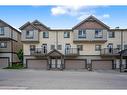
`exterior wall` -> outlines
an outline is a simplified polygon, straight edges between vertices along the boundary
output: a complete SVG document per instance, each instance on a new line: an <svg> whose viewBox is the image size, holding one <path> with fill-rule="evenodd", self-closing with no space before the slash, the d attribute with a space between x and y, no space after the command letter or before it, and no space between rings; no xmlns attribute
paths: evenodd
<svg viewBox="0 0 127 95"><path fill-rule="evenodd" d="M26 36L26 31L28 30L22 30L22 36L21 37L22 41L39 41L39 34L38 30L34 30L34 35L32 39L27 39Z"/></svg>
<svg viewBox="0 0 127 95"><path fill-rule="evenodd" d="M4 32L5 30L4 35L0 35L0 38L11 38L11 29L10 28L6 26L5 28L4 26Z"/></svg>
<svg viewBox="0 0 127 95"><path fill-rule="evenodd" d="M15 33L17 34L16 37L17 35L17 40L15 41L13 41L13 52L17 52L24 47L21 45L23 45L21 41L21 34L19 33Z"/></svg>
<svg viewBox="0 0 127 95"><path fill-rule="evenodd" d="M1 42L6 42L7 44L7 48L0 48L0 52L12 52L11 49L11 41L0 41Z"/></svg>
<svg viewBox="0 0 127 95"><path fill-rule="evenodd" d="M74 39L72 40L79 41L100 41L105 40L106 42L107 38L107 30L102 30L103 32L103 37L101 38L95 38L95 29L86 29L86 38L78 38L78 30L74 30L73 37L74 35Z"/></svg>
<svg viewBox="0 0 127 95"><path fill-rule="evenodd" d="M12 58L12 54L10 53L0 53L0 57L8 57L11 64L12 61L11 56Z"/></svg>

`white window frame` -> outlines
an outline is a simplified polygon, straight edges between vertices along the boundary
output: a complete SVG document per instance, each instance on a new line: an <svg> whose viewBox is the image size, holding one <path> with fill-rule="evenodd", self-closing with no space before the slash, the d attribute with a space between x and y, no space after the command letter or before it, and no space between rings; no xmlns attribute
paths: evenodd
<svg viewBox="0 0 127 95"><path fill-rule="evenodd" d="M4 27L0 27L0 35L4 35Z"/></svg>
<svg viewBox="0 0 127 95"><path fill-rule="evenodd" d="M31 31L26 31L26 37L28 39L33 39L34 35L34 31L33 30L29 30ZM27 34L27 32L28 32L30 33Z"/></svg>
<svg viewBox="0 0 127 95"><path fill-rule="evenodd" d="M64 38L70 38L70 32L64 32Z"/></svg>
<svg viewBox="0 0 127 95"><path fill-rule="evenodd" d="M103 36L103 31L100 29L95 29L95 38L102 38ZM97 32L99 33L96 33Z"/></svg>
<svg viewBox="0 0 127 95"><path fill-rule="evenodd" d="M43 32L43 38L49 38L49 33L50 32L47 31Z"/></svg>
<svg viewBox="0 0 127 95"><path fill-rule="evenodd" d="M78 38L86 38L86 30L80 29L82 30L78 30ZM80 32L81 32L81 33L80 34Z"/></svg>
<svg viewBox="0 0 127 95"><path fill-rule="evenodd" d="M100 51L101 49L101 45L95 45L95 51ZM98 48L96 47L99 46Z"/></svg>
<svg viewBox="0 0 127 95"><path fill-rule="evenodd" d="M7 48L7 42L0 42L0 48Z"/></svg>

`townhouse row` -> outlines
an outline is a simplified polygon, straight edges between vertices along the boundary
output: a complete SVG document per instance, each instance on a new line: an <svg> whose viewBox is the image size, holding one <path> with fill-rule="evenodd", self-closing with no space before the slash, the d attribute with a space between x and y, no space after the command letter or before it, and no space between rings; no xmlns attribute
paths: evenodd
<svg viewBox="0 0 127 95"><path fill-rule="evenodd" d="M66 69L85 69L89 68L96 69L115 69L120 68L120 57L121 59L120 52L123 51L126 53L123 55L122 64L123 68L127 68L126 50L127 48L127 29L118 29L120 28L113 29L109 29L111 28L93 16L90 16L75 26L71 29L51 29L42 23L40 21L36 20L32 22L28 22L19 28L21 30L21 34L18 30L14 36L15 37L17 37L17 41L18 45L17 44L15 48L19 49L22 48L22 43L23 45L24 59L24 66L30 69L61 69L59 70ZM3 41L1 40L0 46L3 45L4 41L5 41L2 37L1 34L0 36L3 40ZM6 56L0 58L1 62L8 56L4 55ZM13 63L13 62L12 58L9 58L9 63ZM4 27L5 33L7 31L9 31L9 34L11 30L5 30L8 27ZM1 24L0 27L1 27L0 32L1 33L3 32ZM11 27L9 27L13 30L17 30ZM2 50L4 49L0 47L0 51ZM19 37L15 36L19 34ZM1 56L2 53L0 52L0 57ZM13 43L12 47L15 44ZM16 59L15 57L14 60Z"/></svg>

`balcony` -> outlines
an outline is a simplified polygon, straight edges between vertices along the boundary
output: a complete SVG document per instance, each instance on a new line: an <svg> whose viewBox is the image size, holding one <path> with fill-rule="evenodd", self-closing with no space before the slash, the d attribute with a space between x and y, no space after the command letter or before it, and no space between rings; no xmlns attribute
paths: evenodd
<svg viewBox="0 0 127 95"><path fill-rule="evenodd" d="M78 56L79 55L79 51L78 48L67 48L69 49L65 49L65 56Z"/></svg>
<svg viewBox="0 0 127 95"><path fill-rule="evenodd" d="M100 52L101 54L101 56L119 56L120 49L116 48L105 48L100 50L102 51Z"/></svg>
<svg viewBox="0 0 127 95"><path fill-rule="evenodd" d="M47 49L39 48L35 48L34 50L30 50L30 54L34 56L45 56L47 53Z"/></svg>

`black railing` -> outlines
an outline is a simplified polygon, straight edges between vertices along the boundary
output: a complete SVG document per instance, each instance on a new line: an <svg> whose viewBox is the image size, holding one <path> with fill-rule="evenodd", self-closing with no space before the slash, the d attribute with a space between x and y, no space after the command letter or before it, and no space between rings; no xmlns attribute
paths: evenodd
<svg viewBox="0 0 127 95"><path fill-rule="evenodd" d="M65 49L65 55L79 55L79 49L77 48L69 48Z"/></svg>
<svg viewBox="0 0 127 95"><path fill-rule="evenodd" d="M30 54L33 55L43 55L47 54L47 49L41 48L37 48L30 50Z"/></svg>
<svg viewBox="0 0 127 95"><path fill-rule="evenodd" d="M103 48L105 49L101 49L101 55L118 55L120 51L120 49L118 48Z"/></svg>

